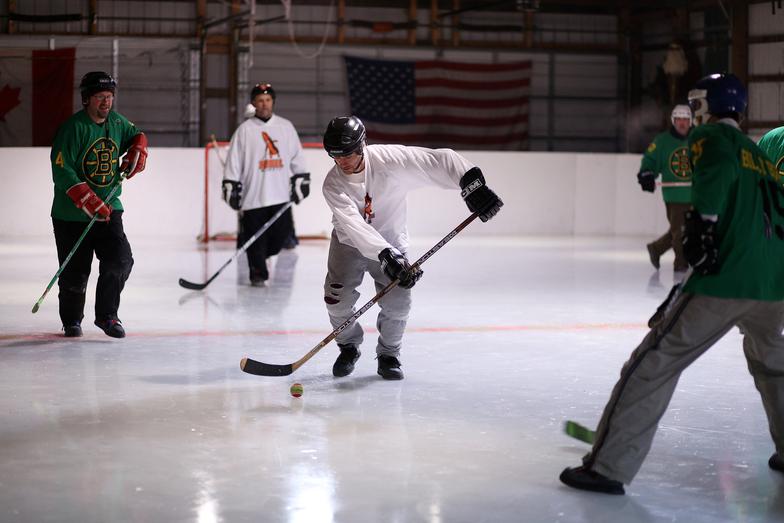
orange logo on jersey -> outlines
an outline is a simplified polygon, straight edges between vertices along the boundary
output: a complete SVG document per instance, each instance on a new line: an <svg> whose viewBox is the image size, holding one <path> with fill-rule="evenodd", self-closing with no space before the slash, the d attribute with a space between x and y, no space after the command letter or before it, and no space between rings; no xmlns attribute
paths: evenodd
<svg viewBox="0 0 784 523"><path fill-rule="evenodd" d="M669 162L671 172L678 178L689 180L691 176L691 167L688 159L687 148L685 147L681 147L674 150L670 157Z"/></svg>
<svg viewBox="0 0 784 523"><path fill-rule="evenodd" d="M283 167L283 162L280 158L279 150L275 144L275 140L272 140L270 136L266 132L262 131L262 137L266 145L266 149L265 158L259 162L259 169L263 170L281 168Z"/></svg>
<svg viewBox="0 0 784 523"><path fill-rule="evenodd" d="M782 157L778 162L776 166L778 170L780 175L784 177L784 156L782 156Z"/></svg>
<svg viewBox="0 0 784 523"><path fill-rule="evenodd" d="M363 216L365 220L368 224L372 223L372 219L376 216L375 215L372 209L372 196L371 198L367 192L365 198L365 203Z"/></svg>

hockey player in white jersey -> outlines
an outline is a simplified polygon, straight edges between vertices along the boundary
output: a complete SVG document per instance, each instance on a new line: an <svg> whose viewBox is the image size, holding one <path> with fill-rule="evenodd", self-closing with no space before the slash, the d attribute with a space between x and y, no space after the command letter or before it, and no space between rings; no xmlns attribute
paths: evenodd
<svg viewBox="0 0 784 523"><path fill-rule="evenodd" d="M297 203L308 196L310 179L298 134L291 122L273 112L276 93L270 84L262 83L254 86L250 94L251 103L256 109L255 114L240 125L232 136L223 177L223 199L235 210L242 211L239 244L243 243L264 225L278 211L289 201ZM267 258L277 254L293 235L293 220L290 208L247 250L251 284L255 286L264 286L268 277Z"/></svg>
<svg viewBox="0 0 784 523"><path fill-rule="evenodd" d="M426 186L434 186L446 189L462 189L462 195L470 211L478 213L482 221L487 221L495 215L503 204L496 194L488 188L481 170L451 149L431 149L398 145L365 145L365 127L357 117L335 117L327 127L323 141L325 149L336 163L324 180L323 194L333 214L333 226L324 291L324 297L331 323L335 329L354 313L359 294L357 290L366 271L373 277L378 292L393 279L399 280L399 285L379 300L380 309L377 321L379 335L376 349L379 375L388 380L404 379L399 357L411 303L411 289L422 275L422 271L411 266L407 258L408 245L406 197L409 191ZM355 322L336 337L340 353L333 367L333 375L339 378L351 374L360 355L359 347L363 340L363 328Z"/></svg>

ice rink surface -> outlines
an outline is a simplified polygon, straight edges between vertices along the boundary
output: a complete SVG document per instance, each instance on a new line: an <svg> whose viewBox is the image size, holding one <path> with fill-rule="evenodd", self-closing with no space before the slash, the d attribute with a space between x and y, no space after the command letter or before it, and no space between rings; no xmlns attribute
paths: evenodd
<svg viewBox="0 0 784 523"><path fill-rule="evenodd" d="M385 382L376 375L374 308L359 320L367 328L362 356L353 375L335 380L330 370L338 349L331 343L291 376L274 378L245 375L238 367L243 355L270 363L292 363L331 332L322 298L328 242L303 242L296 251L274 258L272 282L266 289L239 285L234 264L201 293L179 288L178 277L204 282L234 251L227 243L200 250L193 241L130 237L136 262L119 311L129 337L111 340L92 325L96 264L90 281L83 339L64 339L59 331L56 285L36 315L29 311L57 269L53 238L0 240L0 522L474 522L784 522L784 476L766 467L773 449L762 406L746 367L736 329L684 373L646 462L624 497L584 493L562 486L556 477L564 467L576 465L588 447L562 433L567 418L594 427L625 359L647 331L643 325L672 285L671 256L665 257L659 278L649 265L643 239L479 239L459 236L430 259L413 293L414 304L402 354L405 381ZM415 240L410 251L415 258L439 238ZM301 399L290 397L289 387L297 381L305 387ZM359 305L372 298L371 284L366 278Z"/></svg>

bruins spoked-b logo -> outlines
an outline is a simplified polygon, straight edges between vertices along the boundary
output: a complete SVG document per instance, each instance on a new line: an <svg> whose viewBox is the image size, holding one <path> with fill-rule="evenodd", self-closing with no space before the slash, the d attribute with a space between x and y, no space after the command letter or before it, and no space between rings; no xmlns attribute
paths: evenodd
<svg viewBox="0 0 784 523"><path fill-rule="evenodd" d="M115 142L109 138L102 138L97 140L89 147L84 156L82 163L82 169L88 181L92 184L99 187L104 187L110 185L113 180L115 172L114 168L118 161L118 148Z"/></svg>
<svg viewBox="0 0 784 523"><path fill-rule="evenodd" d="M677 177L688 181L691 177L691 168L686 147L679 147L673 151L670 157L669 162L671 172Z"/></svg>

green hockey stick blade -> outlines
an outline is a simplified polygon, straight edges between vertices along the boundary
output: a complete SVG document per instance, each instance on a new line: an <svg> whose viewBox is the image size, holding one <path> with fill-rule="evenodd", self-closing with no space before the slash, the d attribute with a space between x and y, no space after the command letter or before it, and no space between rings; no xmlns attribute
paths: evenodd
<svg viewBox="0 0 784 523"><path fill-rule="evenodd" d="M571 420L567 420L564 425L564 430L567 435L588 444L593 444L595 440L595 431L591 430L584 426Z"/></svg>

